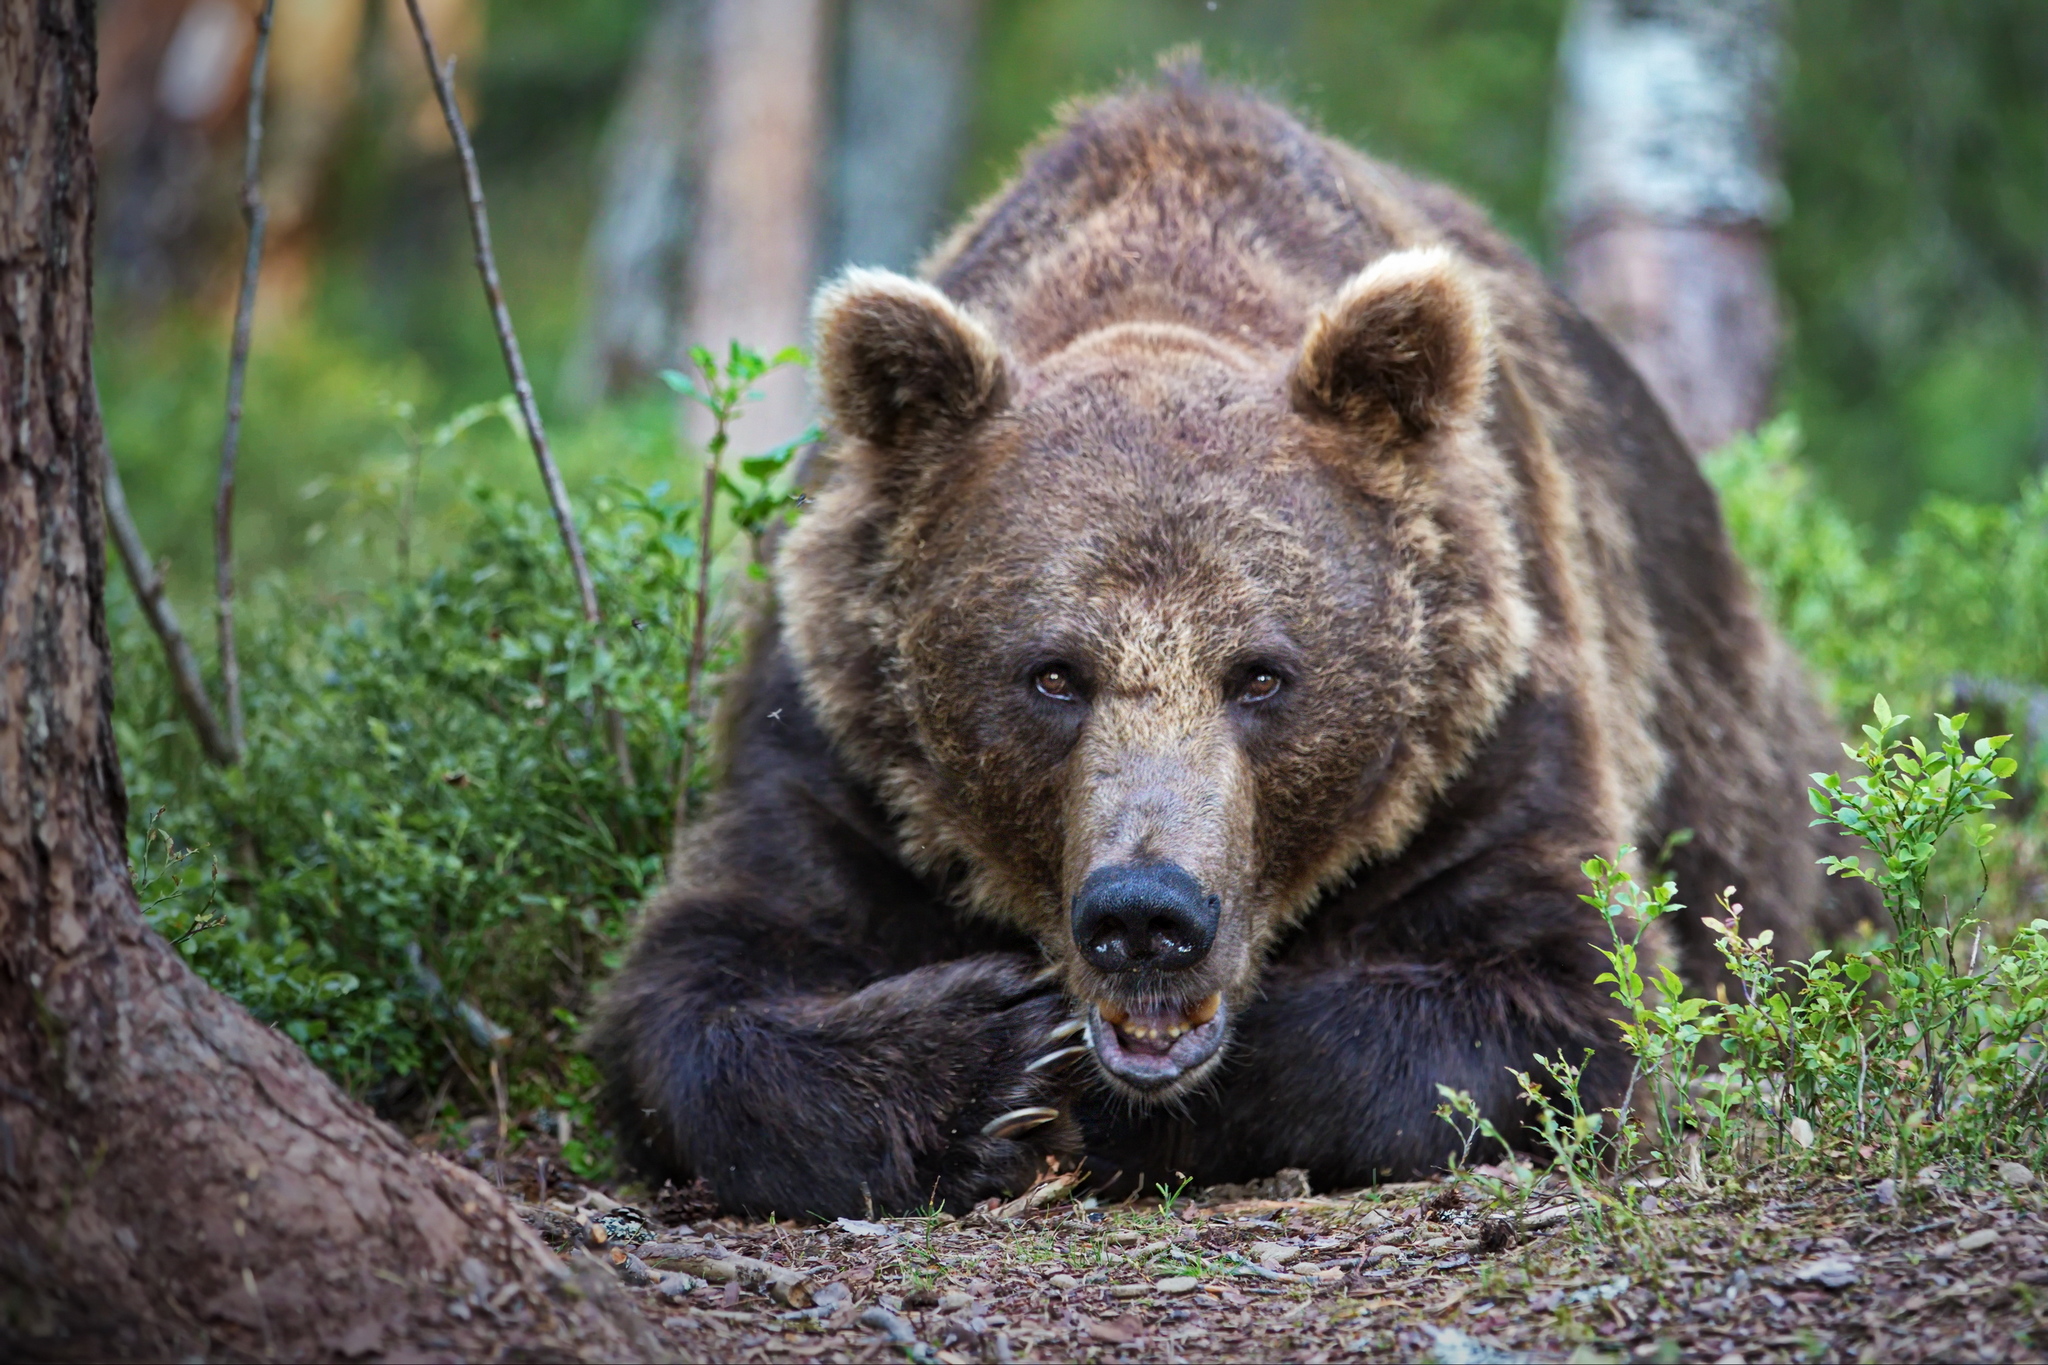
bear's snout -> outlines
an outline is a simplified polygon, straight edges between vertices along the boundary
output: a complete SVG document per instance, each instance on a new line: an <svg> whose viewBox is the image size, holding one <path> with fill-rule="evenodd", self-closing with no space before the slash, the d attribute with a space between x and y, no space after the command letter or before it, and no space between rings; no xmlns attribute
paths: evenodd
<svg viewBox="0 0 2048 1365"><path fill-rule="evenodd" d="M1071 930L1081 954L1094 967L1107 974L1184 971L1201 963L1214 945L1220 915L1220 897L1205 894L1193 876L1172 862L1122 864L1098 868L1088 876L1074 899Z"/></svg>

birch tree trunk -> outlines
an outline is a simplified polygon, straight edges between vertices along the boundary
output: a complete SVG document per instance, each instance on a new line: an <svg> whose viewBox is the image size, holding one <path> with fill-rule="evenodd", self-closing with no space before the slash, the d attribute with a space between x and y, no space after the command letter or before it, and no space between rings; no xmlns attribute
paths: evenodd
<svg viewBox="0 0 2048 1365"><path fill-rule="evenodd" d="M723 353L729 341L739 340L766 353L807 341L807 312L815 268L825 10L823 0L710 0L703 202L688 274L689 309L681 340ZM749 405L738 439L743 449L763 449L799 435L809 415L804 376L793 368L774 374L758 386L764 401Z"/></svg>
<svg viewBox="0 0 2048 1365"><path fill-rule="evenodd" d="M603 1281L564 1291L564 1272L497 1194L469 1173L424 1155L342 1093L289 1041L207 987L141 918L124 853L125 797L112 728L104 588L101 432L90 359L90 239L94 175L87 130L96 84L91 0L0 0L0 157L10 169L0 208L0 774L0 1285L0 1358L452 1356L545 1355L636 1357L661 1348L643 1320L602 1311Z"/></svg>
<svg viewBox="0 0 2048 1365"><path fill-rule="evenodd" d="M1561 49L1562 88L1553 207L1562 233L1564 287L1579 305L1614 337L1696 452L1707 452L1768 416L1781 333L1769 256L1769 229L1786 207L1776 172L1774 131L1782 57L1776 0L1574 0Z"/></svg>

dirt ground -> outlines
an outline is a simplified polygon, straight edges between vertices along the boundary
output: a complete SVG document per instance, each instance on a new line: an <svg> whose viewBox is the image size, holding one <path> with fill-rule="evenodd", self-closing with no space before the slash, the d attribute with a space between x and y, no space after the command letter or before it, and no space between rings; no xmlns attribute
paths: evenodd
<svg viewBox="0 0 2048 1365"><path fill-rule="evenodd" d="M1992 1186L1966 1189L1865 1178L1792 1181L1761 1173L1740 1191L1667 1185L1646 1192L1636 1225L1615 1235L1560 1190L1509 1210L1488 1207L1469 1183L1434 1182L1311 1196L1296 1172L1248 1187L1092 1207L1083 1187L1052 1179L1020 1200L967 1214L763 1224L706 1216L700 1200L670 1189L622 1206L611 1192L567 1182L539 1144L508 1148L501 1179L538 1231L566 1258L596 1257L681 1360L918 1362L1343 1360L1534 1361L1989 1361L2042 1359L2035 1332L2048 1341L2048 1193L2017 1167ZM494 1180L502 1174L481 1140L459 1155Z"/></svg>

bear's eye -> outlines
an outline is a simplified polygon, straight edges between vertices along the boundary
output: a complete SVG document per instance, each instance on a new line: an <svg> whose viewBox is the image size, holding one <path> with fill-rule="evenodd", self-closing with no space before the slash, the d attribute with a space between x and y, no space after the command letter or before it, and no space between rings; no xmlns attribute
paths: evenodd
<svg viewBox="0 0 2048 1365"><path fill-rule="evenodd" d="M1242 704L1253 705L1269 700L1281 690L1282 680L1276 673L1265 669L1255 669L1246 678L1240 690L1237 700Z"/></svg>
<svg viewBox="0 0 2048 1365"><path fill-rule="evenodd" d="M1062 663L1055 663L1039 669L1033 676L1033 684L1040 694L1050 699L1063 702L1080 701L1080 694L1070 667Z"/></svg>

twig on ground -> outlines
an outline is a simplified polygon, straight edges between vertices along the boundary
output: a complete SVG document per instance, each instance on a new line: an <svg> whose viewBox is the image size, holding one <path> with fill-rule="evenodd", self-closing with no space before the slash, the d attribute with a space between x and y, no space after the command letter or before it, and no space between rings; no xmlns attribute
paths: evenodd
<svg viewBox="0 0 2048 1365"><path fill-rule="evenodd" d="M442 62L418 0L405 0L460 164L475 247L475 260L511 383L551 508L573 572L585 620L595 627L601 620L601 609L561 476L552 455L504 295L492 247L485 200L474 150L456 99L453 82L454 57ZM623 718L615 709L604 707L607 734L622 782L631 787L634 779Z"/></svg>
<svg viewBox="0 0 2048 1365"><path fill-rule="evenodd" d="M208 696L195 657L167 595L165 582L148 555L125 499L125 493L111 453L102 446L103 494L107 520L129 581L145 617L162 644L178 702L193 727L208 760L225 767L235 762L235 752Z"/></svg>
<svg viewBox="0 0 2048 1365"><path fill-rule="evenodd" d="M215 608L223 698L222 709L229 755L222 763L239 762L244 750L243 707L234 622L235 581L232 540L233 506L246 374L267 219L260 191L260 164L263 135L263 108L275 0L266 0L257 20L257 38L249 79L241 208L248 236L235 316L228 377L227 399L214 514L216 599Z"/></svg>

